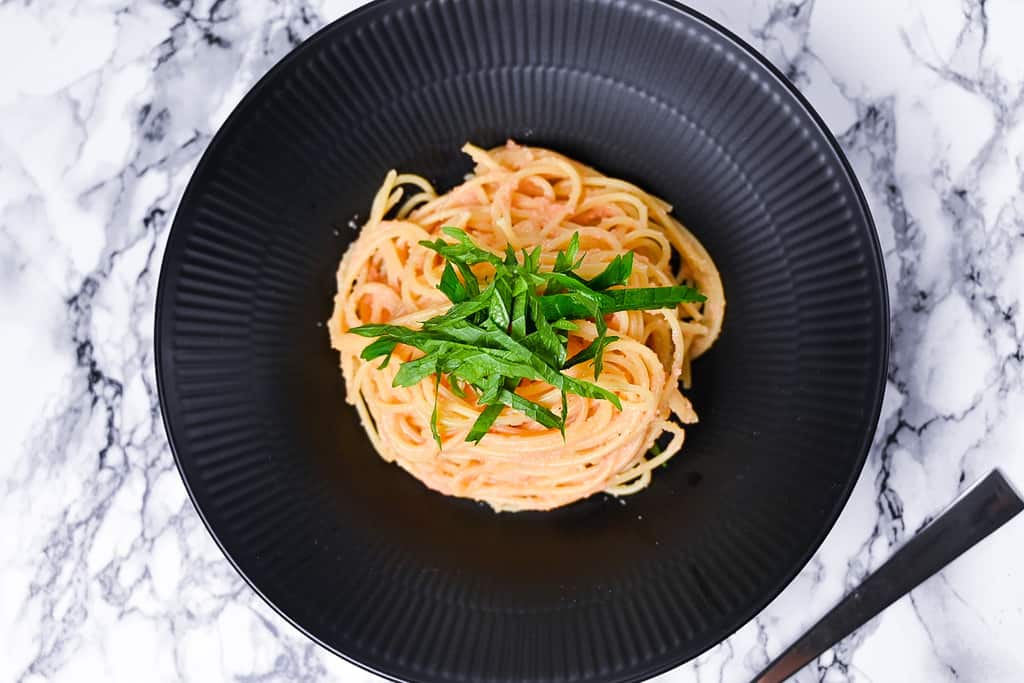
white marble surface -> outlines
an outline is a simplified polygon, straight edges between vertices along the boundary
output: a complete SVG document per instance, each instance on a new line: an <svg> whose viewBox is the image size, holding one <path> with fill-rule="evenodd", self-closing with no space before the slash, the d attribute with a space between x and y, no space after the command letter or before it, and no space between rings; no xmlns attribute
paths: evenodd
<svg viewBox="0 0 1024 683"><path fill-rule="evenodd" d="M255 79L306 35L360 3L354 0L0 0L0 378L0 681L369 681L375 677L319 649L275 614L237 578L200 523L174 468L159 419L151 346L154 289L170 218L189 175L214 131ZM800 577L754 621L705 655L664 677L664 681L744 681L975 478L997 465L1024 484L1024 49L1022 0L802 0L699 0L693 4L749 40L789 74L838 135L868 195L885 251L893 313L894 347L884 411L869 462L839 523ZM1019 518L803 671L800 681L1024 681L1024 520Z"/></svg>

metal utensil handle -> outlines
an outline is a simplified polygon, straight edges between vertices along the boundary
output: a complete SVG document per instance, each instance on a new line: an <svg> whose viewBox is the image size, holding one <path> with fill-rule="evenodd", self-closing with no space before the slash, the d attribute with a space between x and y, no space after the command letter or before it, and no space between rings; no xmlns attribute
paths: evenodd
<svg viewBox="0 0 1024 683"><path fill-rule="evenodd" d="M1024 508L1024 501L997 468L964 494L902 547L884 564L865 580L754 679L754 683L781 683L841 639L855 630L1004 524Z"/></svg>

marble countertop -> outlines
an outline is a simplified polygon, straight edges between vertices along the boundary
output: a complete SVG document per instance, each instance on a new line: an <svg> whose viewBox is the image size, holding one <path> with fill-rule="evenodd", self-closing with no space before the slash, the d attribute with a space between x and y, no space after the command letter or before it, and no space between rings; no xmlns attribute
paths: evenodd
<svg viewBox="0 0 1024 683"><path fill-rule="evenodd" d="M323 651L280 618L238 578L199 521L172 462L159 417L151 343L155 286L168 228L183 187L214 131L249 87L276 61L317 28L360 4L355 0L0 0L0 366L4 383L0 398L0 681L367 681L380 679ZM883 414L868 462L844 513L811 563L765 611L723 643L662 680L744 682L970 483L998 464L1018 484L1024 483L1024 200L1024 4L1018 0L701 0L691 3L763 50L803 91L839 138L868 196L885 253L893 315L893 351ZM1024 519L1017 519L802 671L799 681L1024 681Z"/></svg>

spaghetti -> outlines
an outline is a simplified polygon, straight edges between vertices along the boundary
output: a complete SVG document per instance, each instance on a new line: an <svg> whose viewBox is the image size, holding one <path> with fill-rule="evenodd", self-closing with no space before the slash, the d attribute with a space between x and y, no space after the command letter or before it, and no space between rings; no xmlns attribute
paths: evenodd
<svg viewBox="0 0 1024 683"><path fill-rule="evenodd" d="M685 425L698 419L679 386L690 387L690 362L709 348L720 332L726 303L718 271L704 247L672 216L667 203L622 180L611 178L555 152L511 143L488 151L466 144L462 150L475 161L475 171L460 185L440 197L424 177L390 171L375 197L368 221L343 257L338 270L334 312L329 325L332 346L340 352L348 399L357 409L373 445L384 460L394 462L437 492L486 502L497 510L548 510L603 491L620 497L647 487L655 469L682 449ZM592 363L582 363L564 371L569 376L592 381L619 396L622 411L608 401L569 394L564 435L506 408L478 444L468 443L465 437L483 409L472 397L430 377L409 388L392 386L400 361L383 366L359 358L368 341L347 331L372 322L412 327L447 310L451 304L437 288L445 260L419 242L437 239L446 225L464 230L476 244L500 254L506 249L541 248L541 267L550 270L556 255L578 232L583 259L577 273L592 278L616 256L632 250L635 262L627 287L660 287L684 283L696 287L708 298L702 303L684 303L673 309L616 312L606 317L608 332L620 338L605 349L603 371L595 381ZM558 390L542 381L523 381L515 390L520 396L560 412L562 399ZM569 338L570 347L583 348L598 335L595 322L583 320ZM441 449L432 436L430 424L437 390ZM420 352L401 344L394 350L394 361L412 360Z"/></svg>

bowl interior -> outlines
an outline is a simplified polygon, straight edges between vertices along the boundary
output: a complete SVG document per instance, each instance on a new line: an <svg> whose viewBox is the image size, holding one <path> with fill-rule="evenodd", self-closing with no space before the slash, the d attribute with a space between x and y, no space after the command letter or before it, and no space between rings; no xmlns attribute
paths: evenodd
<svg viewBox="0 0 1024 683"><path fill-rule="evenodd" d="M653 1L428 2L397 0L374 4L326 28L283 61L244 100L210 146L178 211L163 264L157 319L158 370L164 415L179 466L199 510L231 560L270 603L322 644L381 674L413 680L640 678L676 665L711 646L752 616L794 576L830 529L860 470L879 412L888 334L884 279L874 230L854 181L831 138L787 84L732 37L689 10ZM388 168L421 173L447 189L471 169L458 149L466 139L487 147L509 139L557 150L664 197L709 250L721 270L728 304L723 336L697 363L691 398L702 421L688 430L683 452L657 473L649 489L621 501L602 495L550 513L495 514L482 505L435 494L376 455L349 405L324 324L331 312L335 268Z"/></svg>

